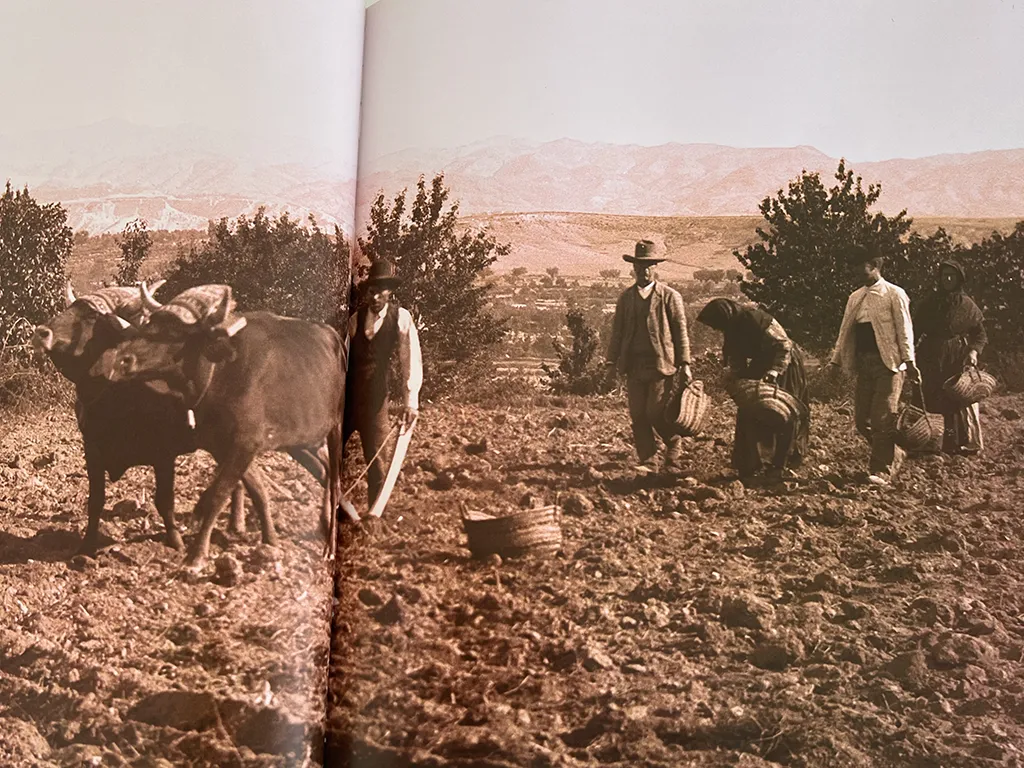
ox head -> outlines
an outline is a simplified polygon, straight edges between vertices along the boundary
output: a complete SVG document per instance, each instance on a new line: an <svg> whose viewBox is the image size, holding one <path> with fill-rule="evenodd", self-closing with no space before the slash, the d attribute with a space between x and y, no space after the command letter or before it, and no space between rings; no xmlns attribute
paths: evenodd
<svg viewBox="0 0 1024 768"><path fill-rule="evenodd" d="M49 356L63 376L77 383L89 375L90 368L105 351L113 348L125 338L126 331L132 324L141 322L144 310L137 288L121 287L110 287L77 297L69 280L65 290L66 309L35 329L31 341L35 351ZM161 279L156 286L164 284Z"/></svg>
<svg viewBox="0 0 1024 768"><path fill-rule="evenodd" d="M112 381L145 380L157 389L186 390L191 388L198 373L201 358L219 362L232 358L235 352L234 337L246 324L245 318L232 314L234 305L229 286L200 286L184 292L166 305L158 303L144 282L139 289L141 302L149 314L147 322L126 332L126 337L109 356L105 356L102 374Z"/></svg>

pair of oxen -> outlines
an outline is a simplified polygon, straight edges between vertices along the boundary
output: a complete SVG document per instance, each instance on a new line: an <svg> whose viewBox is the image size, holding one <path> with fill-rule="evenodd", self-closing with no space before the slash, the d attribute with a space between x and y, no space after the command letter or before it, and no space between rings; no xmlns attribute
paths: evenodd
<svg viewBox="0 0 1024 768"><path fill-rule="evenodd" d="M329 326L262 312L236 313L229 285L204 285L187 290L163 305L152 296L163 280L152 287L107 287L77 298L68 283L65 310L35 330L32 341L76 387L76 416L82 434L89 486L88 521L80 552L93 555L99 543L99 525L105 505L106 477L116 482L132 466L153 466L155 478L154 502L165 524L167 545L180 550L184 546L174 518L175 457L203 448L218 464L212 481L199 498L193 516L201 525L187 552L186 565L197 569L206 562L215 521L228 500L232 500L231 528L244 531L244 488L258 515L265 544L277 541L264 477L254 460L262 452L277 450L290 454L325 487L320 523L327 557L334 556L336 510L352 508L341 499L340 480L347 344L342 335Z"/></svg>

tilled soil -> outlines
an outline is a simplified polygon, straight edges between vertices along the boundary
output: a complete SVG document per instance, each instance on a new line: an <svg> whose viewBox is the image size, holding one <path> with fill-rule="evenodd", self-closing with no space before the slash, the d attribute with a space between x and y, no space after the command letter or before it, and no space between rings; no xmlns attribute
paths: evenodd
<svg viewBox="0 0 1024 768"><path fill-rule="evenodd" d="M330 565L323 563L317 525L321 488L290 458L274 454L259 460L274 485L271 493L280 541L279 547L264 547L250 509L249 532L242 538L215 532L211 566L197 576L181 570L182 556L163 545L163 524L152 505L152 470L137 467L108 489L104 547L96 558L74 557L85 522L87 483L79 434L72 413L58 409L31 416L2 415L0 436L0 764L44 766L103 765L285 766L306 764L322 751L331 591ZM211 478L212 462L204 453L178 459L177 508L185 529L200 491ZM228 529L225 515L217 530Z"/></svg>
<svg viewBox="0 0 1024 768"><path fill-rule="evenodd" d="M692 477L671 482L636 478L625 404L621 399L514 401L501 410L446 405L424 411L398 488L382 522L345 529L338 584L340 604L333 637L328 718L328 764L370 766L694 765L699 766L1024 766L1024 572L1019 505L1022 397L994 398L984 406L987 452L977 459L924 457L907 462L894 488L882 491L860 483L867 448L855 435L849 406L814 406L813 455L794 483L744 487L727 473L733 414L730 405L715 406L706 438L687 441ZM497 511L558 502L564 509L562 554L548 559L471 560L459 513L464 509Z"/></svg>

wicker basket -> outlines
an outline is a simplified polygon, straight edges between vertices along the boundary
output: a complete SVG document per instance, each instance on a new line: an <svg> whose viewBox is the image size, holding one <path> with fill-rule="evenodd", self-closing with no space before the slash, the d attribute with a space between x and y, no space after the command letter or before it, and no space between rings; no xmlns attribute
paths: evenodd
<svg viewBox="0 0 1024 768"><path fill-rule="evenodd" d="M701 432L705 418L709 400L702 381L691 381L678 397L674 398L667 411L666 418L669 423L674 424L679 434L685 436L696 436Z"/></svg>
<svg viewBox="0 0 1024 768"><path fill-rule="evenodd" d="M958 376L951 377L944 382L943 389L952 399L964 407L970 406L992 395L997 386L997 382L992 375L973 366L969 366Z"/></svg>
<svg viewBox="0 0 1024 768"><path fill-rule="evenodd" d="M928 414L925 407L922 388L919 384L914 389L919 394L920 406L910 403L906 404L898 414L896 425L895 442L907 451L918 452L928 452L934 450L936 443L941 443L943 427L936 428L936 420Z"/></svg>
<svg viewBox="0 0 1024 768"><path fill-rule="evenodd" d="M503 557L514 557L526 555L549 556L558 552L562 547L561 509L555 505L512 513L506 516L496 517L478 511L464 510L462 516L468 542L468 547L474 557L482 558L495 553Z"/></svg>
<svg viewBox="0 0 1024 768"><path fill-rule="evenodd" d="M727 390L739 409L769 428L779 430L789 424L791 420L798 417L807 418L807 407L789 392L777 385L751 379L736 379L728 385Z"/></svg>

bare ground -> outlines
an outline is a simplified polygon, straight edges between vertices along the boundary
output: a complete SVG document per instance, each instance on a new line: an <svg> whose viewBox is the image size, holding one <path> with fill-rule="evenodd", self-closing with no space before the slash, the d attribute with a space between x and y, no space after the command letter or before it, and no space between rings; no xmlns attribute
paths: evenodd
<svg viewBox="0 0 1024 768"><path fill-rule="evenodd" d="M928 456L908 463L894 489L882 492L855 481L867 458L847 406L815 406L813 456L796 485L745 488L727 475L732 408L716 407L709 436L689 443L693 479L665 486L635 479L624 401L512 401L499 410L449 405L424 411L403 476L382 523L344 531L328 710L328 764L362 766L593 766L1024 766L1024 583L1019 496L1024 398L1009 396L984 405L988 453L974 460ZM458 512L462 506L491 511L557 501L564 506L564 553L547 560L470 560Z"/></svg>
<svg viewBox="0 0 1024 768"><path fill-rule="evenodd" d="M286 456L270 455L260 461L275 484L273 496L281 546L262 547L254 518L244 538L215 534L212 565L198 577L180 570L181 556L162 544L163 525L151 504L152 470L137 468L108 488L107 514L102 531L109 540L95 560L74 556L85 521L86 480L79 434L72 414L60 409L30 416L3 415L0 434L0 765L262 766L300 765L318 757L322 747L331 587L330 567L321 560L317 523L320 487ZM186 524L199 493L210 477L212 462L204 453L178 459L178 512Z"/></svg>

